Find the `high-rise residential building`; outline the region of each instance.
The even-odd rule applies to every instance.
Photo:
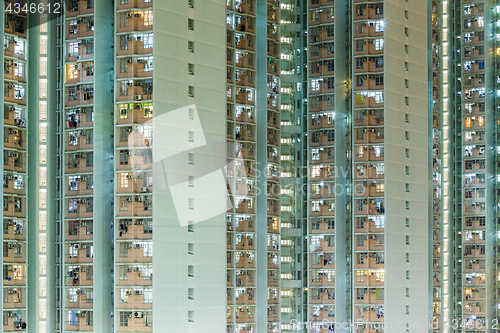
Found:
[[[8,0],[3,8],[4,72],[3,116],[1,120],[3,270],[1,307],[4,332],[225,332],[229,333],[330,332],[380,333],[385,332],[493,332],[498,330],[498,190],[497,98],[500,94],[498,69],[500,2],[489,0],[224,0],[89,0],[41,1],[35,6],[25,0]]]

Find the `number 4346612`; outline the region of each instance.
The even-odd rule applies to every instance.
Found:
[[[48,13],[61,14],[61,3],[56,3],[51,4],[49,1],[47,4],[40,3],[38,4],[34,3],[28,4],[27,3],[22,6],[18,3],[15,4],[9,3],[5,9],[5,12],[20,14],[19,13],[25,14],[32,13],[30,14],[40,13],[38,14],[44,13]]]

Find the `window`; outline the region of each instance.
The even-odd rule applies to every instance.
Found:
[[[405,79],[405,88],[409,88],[409,80],[407,79]]]
[[[406,245],[409,245],[410,243],[410,237],[408,234],[406,237]]]
[[[408,157],[409,157],[409,149],[407,148],[405,148],[405,156]]]
[[[409,131],[405,131],[405,140],[409,140]]]
[[[409,97],[407,96],[405,96],[405,104],[408,105],[409,105]]]
[[[153,14],[152,10],[148,10],[143,12],[144,26],[152,26],[153,24]]]
[[[410,192],[410,184],[408,183],[406,183],[406,192]]]
[[[378,68],[383,68],[383,57],[376,57],[375,60],[375,67]]]
[[[383,50],[383,48],[384,40],[382,39],[376,39],[375,42],[375,50]]]
[[[188,41],[188,51],[192,53],[194,53],[194,42],[192,41]]]
[[[405,166],[405,171],[406,175],[410,175],[409,174],[410,167],[409,166]]]
[[[408,10],[405,10],[404,14],[406,19],[410,18],[409,17],[409,13]]]
[[[405,223],[406,221],[406,227],[409,227],[410,225],[410,219],[408,218],[407,217]]]
[[[384,79],[384,78],[383,74],[378,74],[380,75],[374,75],[375,83],[376,86],[380,86],[383,85]]]
[[[409,210],[410,208],[410,202],[408,201],[405,202],[406,210]]]
[[[188,322],[194,322],[194,311],[188,311]]]
[[[188,277],[194,277],[194,266],[190,265],[188,267]]]
[[[407,280],[410,279],[410,271],[406,270],[406,278]]]
[[[409,28],[405,27],[405,36],[409,36]]]
[[[190,30],[194,30],[194,20],[192,19],[188,19],[188,29]]]
[[[408,71],[409,69],[409,63],[407,62],[405,62],[405,71]]]
[[[409,53],[409,45],[406,45],[405,43],[405,53]]]

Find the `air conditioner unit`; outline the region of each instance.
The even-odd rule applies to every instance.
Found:
[[[86,204],[87,203],[87,199],[82,199],[81,202],[82,204]]]
[[[81,317],[86,317],[87,316],[87,312],[82,312],[81,315]]]
[[[132,268],[131,267],[127,267],[126,270],[126,272],[132,272]]]
[[[194,52],[192,48],[188,48],[189,53],[190,52]]]
[[[127,59],[126,62],[128,63],[132,63],[133,62],[132,59]]]
[[[133,17],[133,13],[127,13],[127,17]]]
[[[375,129],[371,128],[373,129],[370,129],[370,133],[375,133]]]
[[[139,225],[143,225],[144,223],[144,221],[142,220],[137,220],[136,224]]]
[[[82,245],[81,244],[80,249],[86,249],[87,246],[86,245]]]
[[[81,176],[80,181],[85,181],[88,179],[86,177],[82,177]]]
[[[142,95],[135,95],[135,100],[142,100]]]
[[[190,97],[194,97],[194,95],[190,93],[187,95]]]
[[[9,249],[13,249],[17,246],[14,244],[9,244],[8,247]]]
[[[139,18],[141,17],[140,14],[134,14],[134,17]]]
[[[134,267],[134,272],[140,272],[141,271],[141,267],[137,266],[138,267]]]
[[[131,249],[132,248],[132,244],[126,244],[125,247],[127,249]]]
[[[363,129],[363,133],[366,133],[367,131],[367,129]]]
[[[142,193],[144,193],[148,192],[147,189],[147,187],[140,187],[140,192]]]
[[[87,267],[84,266],[80,267],[80,272],[86,272],[86,268]]]
[[[137,200],[137,202],[144,202],[144,200],[145,198],[141,196],[136,198]]]
[[[194,75],[193,71],[189,70],[188,71],[189,76],[190,75]]]
[[[132,87],[133,86],[132,82],[127,82],[126,86],[127,84],[127,87]]]
[[[143,313],[141,312],[134,312],[134,318],[141,318],[143,317]]]
[[[76,60],[79,60],[80,58],[80,56],[76,56]]]
[[[73,247],[75,250],[79,250],[81,246],[80,244],[74,244]]]
[[[132,175],[126,175],[127,180],[128,179],[132,179]]]
[[[127,34],[126,39],[127,41],[132,40],[132,36],[128,35]]]
[[[17,315],[13,312],[9,312],[8,315],[8,317],[12,317],[11,318],[16,316]]]
[[[125,198],[124,201],[126,202],[130,202],[130,198]]]

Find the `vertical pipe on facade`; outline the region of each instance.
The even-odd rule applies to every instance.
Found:
[[[335,134],[335,228],[335,265],[336,269],[335,276],[335,321],[341,323],[349,323],[351,310],[348,294],[352,291],[349,283],[351,271],[346,269],[350,260],[348,251],[351,240],[348,232],[350,228],[346,225],[352,222],[347,207],[350,203],[348,199],[348,182],[347,173],[351,165],[346,154],[348,142],[347,138],[350,134],[349,126],[350,110],[350,99],[346,98],[349,92],[349,81],[348,62],[350,58],[348,40],[352,37],[344,32],[350,23],[349,10],[350,0],[336,0],[334,10],[334,32],[335,36],[334,53],[334,67],[335,71],[334,82]],[[346,327],[341,331],[348,332],[350,328]]]

